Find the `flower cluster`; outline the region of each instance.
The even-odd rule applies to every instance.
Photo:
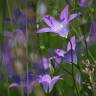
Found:
[[[31,93],[34,86],[36,82],[39,82],[46,93],[50,93],[54,87],[58,80],[62,80],[62,78],[59,74],[59,76],[52,76],[50,75],[50,71],[52,66],[51,61],[53,60],[55,62],[55,66],[54,67],[58,66],[59,68],[59,64],[60,64],[64,61],[66,63],[68,63],[73,64],[71,63],[77,64],[77,54],[76,43],[76,39],[74,35],[69,41],[67,45],[66,50],[60,49],[56,49],[53,51],[52,51],[54,54],[55,55],[47,58],[43,57],[44,58],[40,59],[38,64],[35,63],[37,62],[32,62],[32,68],[35,69],[30,72],[24,73],[25,74],[21,76],[15,75],[14,74],[9,77],[12,81],[13,80],[15,81],[9,85],[9,88],[13,88],[14,87],[19,88],[23,88],[28,94]],[[69,25],[72,20],[75,19],[80,16],[80,13],[75,13],[71,15],[69,15],[69,6],[67,5],[62,11],[60,15],[60,20],[56,20],[54,17],[50,16],[44,16],[42,20],[49,26],[45,28],[43,28],[37,31],[37,33],[40,33],[53,32],[57,34],[62,37],[68,38],[68,34],[70,30],[69,29]],[[13,48],[17,46],[19,43],[19,45],[23,45],[26,48],[28,40],[28,35],[22,32],[21,30],[17,30],[16,32],[5,32],[4,35],[5,36],[8,38],[10,38],[9,41],[11,48]],[[18,14],[20,15],[20,11]]]
[[[69,25],[70,21],[71,21],[76,18],[80,16],[80,13],[75,13],[71,15],[69,15],[69,7],[67,4],[63,10],[60,15],[60,20],[56,20],[55,18],[51,16],[47,16],[43,17],[42,21],[43,20],[48,26],[48,27],[43,28],[37,31],[37,33],[40,33],[53,32],[57,34],[61,37],[63,37],[68,38],[68,34],[70,30],[69,29]],[[48,58],[49,62],[50,61],[54,60],[52,61],[55,62],[55,67],[58,66],[59,68],[59,64],[60,64],[64,61],[66,63],[77,64],[77,52],[76,43],[76,39],[74,35],[72,38],[70,38],[69,42],[68,42],[66,50],[60,49],[54,49],[56,50],[50,52],[53,52],[55,55]],[[51,77],[48,75],[44,75],[40,81],[42,83],[43,81],[43,84],[42,84],[45,91],[46,93],[49,90],[50,93],[51,91],[52,90],[54,85],[57,81],[58,80],[60,79],[60,76],[58,76],[54,77],[51,81]]]

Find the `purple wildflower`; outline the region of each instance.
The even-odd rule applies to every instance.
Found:
[[[37,82],[39,77],[32,74],[32,72],[29,72],[23,75],[25,76],[21,79],[20,77],[16,77],[16,75],[14,79],[14,77],[12,78],[15,82],[10,84],[9,87],[10,88],[24,88],[24,92],[28,93],[29,95],[32,91],[32,89],[34,85],[36,82],[36,80]]]
[[[49,26],[45,28],[43,28],[37,31],[37,33],[41,33],[50,32],[58,33],[57,34],[62,37],[66,37],[66,39],[69,32],[69,22],[76,18],[77,16],[78,18],[78,13],[77,13],[70,15],[69,14],[69,6],[67,5],[63,10],[60,15],[60,19],[58,22],[54,17],[50,16],[45,16],[43,19],[43,21]]]
[[[77,64],[77,56],[76,43],[75,36],[73,36],[70,41],[69,41],[67,45],[67,49],[66,50],[58,49],[57,49],[54,51],[55,55],[56,56],[50,57],[51,61],[52,59],[55,60],[55,64],[56,66],[62,62],[63,59],[65,63],[70,63],[74,62],[72,63]]]
[[[26,47],[27,46],[28,36],[27,31],[25,35],[25,32],[24,34],[22,30],[17,30],[14,32],[5,32],[4,35],[5,36],[9,38],[9,43],[11,47],[17,46],[16,45],[17,43],[22,44]]]
[[[43,88],[46,93],[50,93],[52,90],[54,86],[57,82],[58,80],[63,79],[59,77],[61,76],[54,76],[52,79],[50,75],[46,74],[42,76],[41,75],[39,81],[41,84]]]
[[[9,45],[9,41],[5,41],[4,44],[4,46],[2,47],[4,47],[2,51],[2,62],[9,76],[13,75],[14,74],[13,65],[12,66],[13,62],[13,57],[11,49],[11,46]]]
[[[54,67],[58,68],[58,65],[61,64],[63,58],[59,56],[51,56],[53,57],[49,57],[49,61],[52,62],[53,61],[54,62],[53,67],[56,66]],[[52,63],[51,62],[51,64],[52,64]]]
[[[92,5],[93,1],[94,0],[78,0],[80,8],[81,7],[85,7],[89,5]]]

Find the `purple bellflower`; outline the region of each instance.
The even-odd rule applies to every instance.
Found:
[[[10,88],[23,88],[25,93],[26,93],[30,94],[32,91],[32,89],[34,85],[36,82],[36,80],[37,82],[39,77],[32,74],[32,72],[29,72],[23,75],[25,76],[21,79],[20,77],[13,76],[12,78],[15,82],[10,84],[9,87]]]
[[[49,26],[45,28],[43,28],[37,31],[37,33],[41,33],[52,32],[57,33],[59,36],[67,38],[67,36],[69,32],[69,25],[70,21],[71,21],[80,15],[80,13],[76,13],[71,15],[69,15],[69,6],[67,5],[63,10],[60,15],[60,19],[58,22],[54,17],[50,16],[47,16],[43,17],[43,21]]]
[[[73,36],[70,41],[69,41],[67,45],[67,49],[66,50],[58,49],[57,49],[54,51],[55,55],[56,56],[50,57],[51,61],[52,59],[55,61],[55,65],[58,66],[58,64],[59,64],[63,61],[66,63],[72,63],[77,64],[77,56],[76,43],[75,36]]]
[[[39,81],[43,88],[46,93],[50,93],[52,90],[54,86],[57,82],[58,80],[63,79],[59,77],[61,76],[54,76],[52,79],[50,75],[46,74],[42,76],[41,75]]]
[[[76,44],[76,40],[74,35],[68,43],[67,47],[67,51],[64,55],[64,61],[67,63],[72,63],[77,64],[77,55]]]

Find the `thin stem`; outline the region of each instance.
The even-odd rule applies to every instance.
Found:
[[[78,88],[77,88],[74,77],[74,68],[73,57],[72,44],[70,40],[71,50],[71,57],[72,69],[72,76],[75,87],[77,94],[77,96],[79,96]]]

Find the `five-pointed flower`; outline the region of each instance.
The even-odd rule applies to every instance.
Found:
[[[52,79],[50,75],[46,74],[42,76],[40,76],[40,80],[39,81],[43,88],[46,93],[50,92],[49,93],[52,91],[52,90],[55,84],[56,84],[58,80],[63,79],[59,77],[61,76],[54,76]]]
[[[43,28],[37,31],[37,33],[53,32],[58,34],[59,36],[67,38],[69,31],[69,22],[71,21],[80,15],[80,13],[76,13],[71,15],[69,15],[69,6],[67,5],[63,10],[60,15],[60,20],[57,21],[54,17],[50,16],[47,16],[43,17],[43,21],[49,26],[44,28]]]

